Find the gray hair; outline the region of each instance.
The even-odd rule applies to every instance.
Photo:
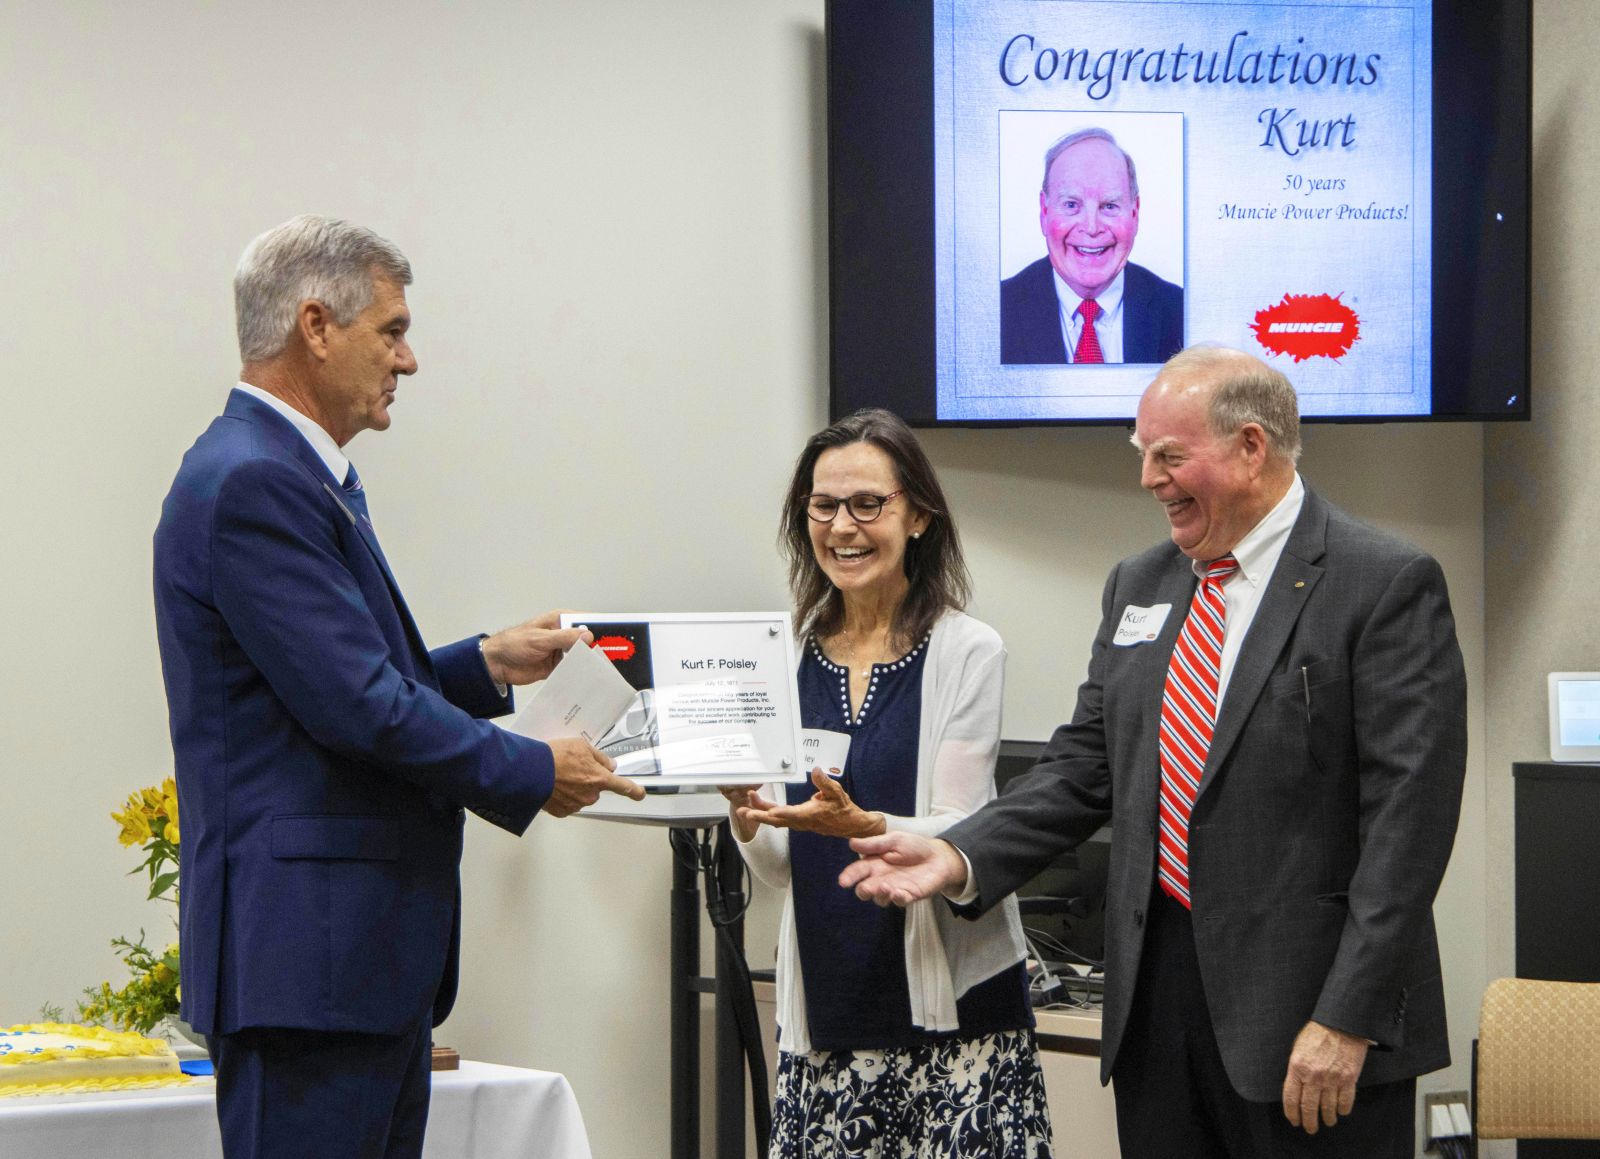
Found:
[[[1286,460],[1291,466],[1297,464],[1302,451],[1297,396],[1286,375],[1245,352],[1219,345],[1201,344],[1188,347],[1170,358],[1161,370],[1161,377],[1170,373],[1203,375],[1214,380],[1207,411],[1207,424],[1215,436],[1228,437],[1250,422],[1259,425],[1267,436],[1269,453]]]
[[[1042,192],[1047,190],[1049,172],[1053,163],[1060,154],[1075,145],[1087,140],[1101,140],[1107,142],[1121,154],[1125,162],[1129,181],[1130,196],[1136,199],[1140,196],[1135,164],[1132,158],[1116,141],[1110,132],[1102,128],[1092,127],[1076,131],[1057,140],[1046,152],[1044,158],[1044,175],[1041,186]]]
[[[383,278],[404,287],[412,282],[411,265],[395,245],[372,231],[344,220],[303,214],[264,232],[247,246],[236,269],[234,284],[238,338],[242,360],[247,363],[272,358],[281,352],[294,329],[300,304],[309,299],[324,303],[339,326],[346,326],[372,302],[374,278]]]

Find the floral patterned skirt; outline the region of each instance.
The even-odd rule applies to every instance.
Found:
[[[1033,1032],[1020,1030],[963,1039],[953,1038],[907,1048],[883,1050],[780,1052],[769,1159],[1051,1159],[1051,1134],[1046,1097]]]

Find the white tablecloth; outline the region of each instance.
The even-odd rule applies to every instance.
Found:
[[[221,1150],[212,1079],[203,1079],[185,1087],[75,1095],[0,1097],[0,1157],[28,1157],[159,1156],[163,1159],[219,1159]],[[424,1159],[590,1159],[591,1154],[582,1117],[570,1085],[561,1074],[463,1060],[460,1071],[434,1072]]]

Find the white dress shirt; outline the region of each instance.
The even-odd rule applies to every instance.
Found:
[[[1274,571],[1303,505],[1305,489],[1297,472],[1284,496],[1232,550],[1240,568],[1223,581],[1226,609],[1223,644],[1219,670],[1218,705],[1222,705],[1241,646],[1255,615],[1267,583]],[[1197,576],[1204,576],[1205,564],[1196,560],[1191,564]]]
[[[1123,359],[1123,301],[1125,269],[1094,299],[1101,312],[1096,320],[1095,330],[1105,363],[1121,363]],[[1053,274],[1068,362],[1075,362],[1075,352],[1086,320],[1077,312],[1084,300],[1057,273]]]

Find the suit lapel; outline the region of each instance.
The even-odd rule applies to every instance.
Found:
[[[1326,505],[1308,489],[1298,518],[1267,585],[1237,657],[1222,704],[1197,795],[1204,793],[1236,742],[1308,600],[1325,571],[1318,563],[1324,554],[1327,519]]]
[[[1177,639],[1188,613],[1198,581],[1186,556],[1178,554],[1179,566],[1165,570],[1151,604],[1169,603],[1173,606],[1164,623],[1153,648],[1136,648],[1136,652],[1146,652],[1141,658],[1145,669],[1139,673],[1139,681],[1155,681],[1158,705]]]
[[[1040,264],[1035,264],[1041,273],[1029,282],[1029,289],[1039,318],[1049,323],[1036,328],[1037,346],[1031,358],[1039,364],[1066,364],[1068,359],[1061,321],[1061,305],[1056,292],[1053,269],[1047,258]]]
[[[1143,278],[1143,270],[1130,262],[1124,268],[1123,333],[1123,363],[1150,363],[1159,361],[1155,355],[1156,344],[1149,301],[1150,284]]]
[[[375,530],[369,520],[345,501],[341,493],[342,489],[329,487],[328,490],[349,517],[359,536],[383,574],[389,589],[397,605],[403,608],[404,602],[398,586],[375,534]]]
[[[1172,608],[1155,643],[1135,646],[1129,662],[1138,665],[1127,673],[1128,704],[1149,707],[1131,718],[1136,722],[1132,734],[1122,734],[1133,746],[1127,769],[1139,771],[1116,790],[1128,797],[1117,805],[1128,817],[1145,818],[1151,827],[1155,825],[1157,788],[1159,783],[1159,733],[1162,699],[1173,650],[1190,607],[1198,580],[1187,557],[1173,549],[1171,560],[1164,564],[1149,604],[1171,603]]]
[[[339,496],[340,488],[329,488],[329,492],[345,513],[349,516],[363,544],[379,568],[411,649],[418,663],[425,666],[430,665],[429,653],[378,541],[374,529],[368,519],[356,512]]]
[[[342,481],[333,481],[327,465],[310,444],[290,422],[256,397],[238,390],[230,394],[224,415],[251,422],[283,457],[296,462],[322,486],[339,513],[337,519],[350,521],[363,544],[379,568],[408,642],[414,654],[425,665],[428,661],[428,652],[369,522],[360,516],[342,496]]]

